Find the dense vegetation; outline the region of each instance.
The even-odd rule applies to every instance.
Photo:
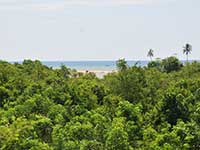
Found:
[[[0,149],[3,150],[99,150],[123,150],[142,149],[146,150],[183,149],[200,149],[200,63],[196,62],[183,64],[175,57],[171,57],[163,60],[158,60],[150,62],[147,67],[140,67],[136,65],[131,67],[127,65],[125,60],[120,60],[117,62],[118,72],[109,74],[102,79],[97,78],[93,73],[81,74],[62,66],[58,69],[49,68],[43,65],[38,61],[25,60],[22,64],[12,64],[2,61],[0,63]]]

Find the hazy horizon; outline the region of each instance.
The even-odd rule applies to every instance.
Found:
[[[27,58],[26,60],[26,58],[22,60],[6,60],[0,59],[1,61],[5,61],[13,63],[15,62],[19,62],[20,63],[24,61],[25,60],[37,61],[36,60],[43,62],[60,62],[58,63],[67,62],[115,62],[119,60],[121,58],[114,60],[47,60],[35,59],[31,59]],[[130,60],[125,59],[126,62],[150,62],[158,59],[154,59],[150,60],[149,59],[143,60],[132,60],[128,59]],[[189,59],[188,61],[190,62],[196,61],[200,61],[200,59]],[[178,59],[182,62],[187,62],[187,61],[186,59]],[[163,59],[165,59],[164,57]]]

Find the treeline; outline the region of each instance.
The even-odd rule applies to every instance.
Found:
[[[117,62],[118,72],[114,72],[107,75],[102,79],[97,78],[93,73],[82,74],[63,66],[59,69],[53,69],[43,65],[38,61],[25,60],[22,64],[12,64],[2,61],[0,63],[0,149],[3,150],[128,150],[139,149],[143,150],[188,149],[200,149],[200,63],[196,62],[183,64],[175,57],[170,57],[163,60],[153,61],[149,63],[147,67],[132,66],[128,66],[125,60],[120,60]]]

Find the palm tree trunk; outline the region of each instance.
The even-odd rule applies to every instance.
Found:
[[[187,64],[188,62],[188,53],[187,55]]]

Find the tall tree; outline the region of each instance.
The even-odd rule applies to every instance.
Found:
[[[148,52],[147,56],[150,57],[150,58],[152,62],[152,57],[154,56],[154,52],[151,48]]]
[[[191,45],[187,43],[183,48],[183,53],[186,54],[187,58],[187,63],[188,61],[188,55],[191,53],[192,49],[192,45]]]

